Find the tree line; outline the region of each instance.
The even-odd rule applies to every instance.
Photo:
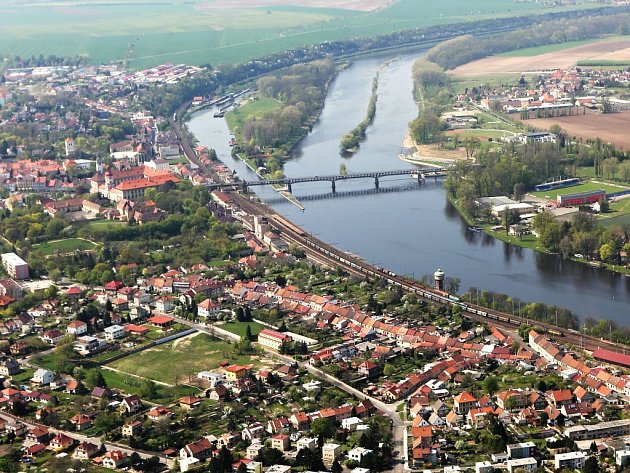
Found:
[[[518,49],[594,38],[606,34],[616,34],[625,35],[630,33],[630,14],[625,13],[612,16],[583,17],[578,19],[568,18],[562,18],[543,22],[521,29],[482,38],[475,38],[470,34],[441,43],[430,50],[427,55],[428,60],[434,62],[447,69],[451,69],[474,60],[488,56]]]
[[[371,94],[365,118],[354,128],[350,132],[343,136],[340,142],[340,153],[343,155],[352,155],[356,150],[360,142],[365,139],[367,129],[373,122],[376,112],[376,108],[379,73],[377,73],[373,80]]]

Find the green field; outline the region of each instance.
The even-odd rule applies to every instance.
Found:
[[[82,239],[74,238],[67,238],[69,239],[58,240],[37,245],[33,247],[44,255],[51,255],[57,252],[62,253],[68,253],[79,250],[85,251],[86,250],[92,250],[97,246],[93,243]]]
[[[130,67],[140,69],[163,63],[211,64],[240,63],[251,58],[303,45],[356,37],[377,35],[416,27],[584,8],[600,4],[585,4],[562,7],[546,8],[535,2],[506,2],[502,0],[480,0],[472,6],[470,0],[451,0],[447,2],[429,2],[422,0],[399,0],[380,10],[365,12],[343,9],[282,6],[218,8],[212,2],[204,3],[188,2],[174,3],[136,2],[129,4],[106,2],[22,4],[8,0],[0,0],[0,32],[2,52],[15,54],[25,57],[44,55],[86,56],[92,64],[121,60],[128,61]]]
[[[183,382],[190,375],[194,375],[200,371],[216,369],[222,361],[227,361],[232,364],[248,364],[253,363],[252,357],[236,354],[234,345],[223,341],[215,340],[205,334],[201,333],[194,336],[185,338],[140,352],[116,361],[108,365],[123,372],[175,385],[176,381]]]
[[[598,189],[604,189],[608,193],[612,193],[624,190],[618,186],[616,186],[598,183],[587,182],[579,185],[551,191],[533,192],[531,194],[538,197],[546,198],[552,200],[556,200],[557,196],[560,195],[571,194],[585,192]]]
[[[91,221],[83,224],[82,227],[86,227],[92,230],[102,230],[107,229],[111,227],[123,224],[124,223],[119,221],[113,220],[94,220],[96,221]]]
[[[251,101],[246,104],[227,113],[226,118],[230,130],[234,130],[237,126],[240,128],[248,118],[254,117],[259,118],[272,111],[282,108],[283,104],[274,98],[266,97],[261,97]]]
[[[243,337],[246,333],[246,327],[249,325],[251,329],[252,335],[257,335],[261,330],[265,328],[264,326],[256,322],[243,322],[231,321],[217,326],[221,327],[220,328],[240,336]]]
[[[142,380],[103,368],[101,371],[108,387],[114,389],[120,390],[129,394],[140,394]],[[186,395],[190,395],[199,394],[199,390],[193,387],[187,386],[179,386],[169,387],[161,385],[156,385],[157,396],[150,401],[165,404],[166,404]]]

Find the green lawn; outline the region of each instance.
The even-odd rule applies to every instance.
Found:
[[[256,322],[245,322],[231,321],[219,325],[219,327],[230,332],[243,337],[246,333],[246,328],[249,324],[252,334],[256,335],[266,327]]]
[[[282,108],[282,103],[275,99],[267,97],[261,97],[251,101],[246,104],[227,113],[226,118],[229,127],[232,131],[237,126],[242,128],[243,125],[246,120],[251,117],[261,118],[266,114],[272,111]]]
[[[34,246],[34,249],[39,251],[44,255],[51,255],[57,252],[64,253],[68,253],[79,250],[92,250],[97,246],[93,243],[82,239],[74,238],[69,238],[67,239],[59,240],[40,244]]]
[[[610,212],[603,214],[599,216],[600,223],[605,226],[618,225],[622,226],[630,223],[630,198],[624,198],[610,204]]]
[[[535,196],[556,200],[557,196],[560,195],[571,194],[585,192],[598,189],[604,189],[608,193],[618,192],[623,189],[617,186],[600,183],[587,182],[582,184],[561,189],[558,189],[550,191],[532,192],[531,194]]]
[[[257,362],[252,357],[235,353],[235,345],[222,341],[213,339],[206,334],[200,333],[194,336],[181,339],[143,351],[114,362],[108,365],[123,372],[171,384],[175,384],[178,379],[181,383],[190,375],[194,375],[200,371],[216,369],[223,360],[233,364],[248,364]]]
[[[357,37],[372,36],[405,29],[494,18],[587,8],[598,4],[585,4],[548,8],[534,2],[506,2],[502,0],[480,0],[471,5],[470,0],[451,0],[447,2],[422,2],[418,0],[399,0],[380,10],[364,12],[341,9],[280,6],[217,8],[215,2],[135,3],[106,2],[78,3],[55,2],[24,4],[16,2],[3,2],[0,18],[0,34],[4,50],[25,57],[44,55],[85,56],[92,65],[125,59],[132,68],[140,69],[164,63],[208,64],[241,63],[252,58],[304,45]]]
[[[113,220],[95,220],[83,224],[82,226],[87,228],[91,230],[100,230],[107,229],[111,227],[121,225],[125,223],[119,221]]]

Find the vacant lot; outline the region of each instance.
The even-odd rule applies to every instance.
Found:
[[[601,183],[587,182],[582,184],[561,189],[558,189],[550,191],[532,192],[531,194],[535,196],[550,199],[555,201],[558,195],[562,195],[578,193],[599,189],[604,189],[608,193],[618,192],[623,189],[619,186],[608,185]]]
[[[617,148],[625,150],[630,150],[630,133],[627,132],[630,128],[630,112],[624,112],[607,114],[595,113],[587,113],[586,115],[526,120],[527,125],[542,129],[548,130],[552,125],[557,124],[570,136],[585,139],[595,139],[599,137],[602,141],[613,143]]]
[[[595,60],[605,59],[610,60],[625,60],[630,59],[630,39],[616,39],[612,40],[600,41],[579,46],[539,53],[562,45],[553,45],[521,51],[527,56],[493,56],[474,61],[456,68],[451,73],[457,76],[472,76],[494,74],[509,74],[560,68],[567,69],[579,62],[588,59]]]
[[[245,364],[256,363],[251,357],[236,354],[234,345],[214,339],[204,333],[198,333],[187,337],[137,353],[112,363],[108,365],[124,373],[132,374],[170,384],[188,382],[188,377],[193,376],[200,371],[216,369],[223,360],[233,364]]]
[[[41,244],[34,247],[35,249],[39,251],[44,255],[51,255],[57,252],[62,253],[70,253],[79,250],[92,250],[97,246],[89,241],[77,238],[70,238],[68,239],[58,240]]]

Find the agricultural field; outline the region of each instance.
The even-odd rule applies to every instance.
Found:
[[[95,249],[97,245],[89,241],[78,238],[70,238],[66,239],[52,241],[34,246],[34,248],[44,255],[51,255],[57,253],[70,253],[78,250],[83,251]]]
[[[630,119],[630,112],[624,112],[604,114],[598,113],[588,113],[584,115],[577,115],[561,117],[533,119],[523,121],[526,125],[541,129],[547,130],[552,126],[556,124],[560,126],[568,136],[573,137],[581,138],[585,140],[599,138],[604,142],[609,142],[614,144],[617,148],[625,150],[630,150],[630,134],[628,134],[628,123]]]
[[[256,364],[258,360],[250,356],[236,354],[234,345],[223,341],[216,340],[203,333],[197,333],[132,355],[116,361],[108,365],[124,374],[126,373],[174,385],[180,382],[187,382],[189,376],[193,376],[200,371],[216,369],[222,361],[226,361],[232,364]]]
[[[170,3],[140,2],[125,4],[111,2],[85,3],[50,2],[45,4],[18,3],[11,0],[0,0],[0,34],[3,52],[26,56],[52,55],[86,56],[91,64],[125,61],[133,68],[140,69],[163,63],[211,64],[240,63],[251,58],[297,46],[362,36],[371,36],[409,28],[492,18],[600,6],[596,3],[543,9],[537,2],[506,2],[502,0],[479,0],[472,9],[469,0],[451,0],[447,2],[428,2],[420,0],[318,0],[307,7],[299,6],[297,0],[234,0],[227,8],[217,1]]]
[[[512,52],[513,55],[503,55],[491,56],[465,64],[450,71],[453,76],[486,76],[490,74],[510,74],[559,68],[567,69],[584,60],[630,60],[630,36],[620,36],[592,42],[585,42],[581,46],[567,47],[570,43],[558,45],[551,45],[521,50],[521,55],[516,55],[517,51]]]
[[[549,191],[533,192],[531,194],[537,197],[549,199],[555,201],[558,195],[574,194],[599,189],[603,189],[608,193],[618,192],[625,189],[623,187],[609,184],[590,182],[585,182],[585,183],[575,186],[559,189]]]
[[[250,101],[242,106],[232,110],[226,114],[226,120],[230,129],[233,130],[237,127],[241,128],[246,120],[251,117],[261,118],[266,114],[272,111],[277,110],[283,107],[282,103],[274,98],[266,97],[251,99]]]

